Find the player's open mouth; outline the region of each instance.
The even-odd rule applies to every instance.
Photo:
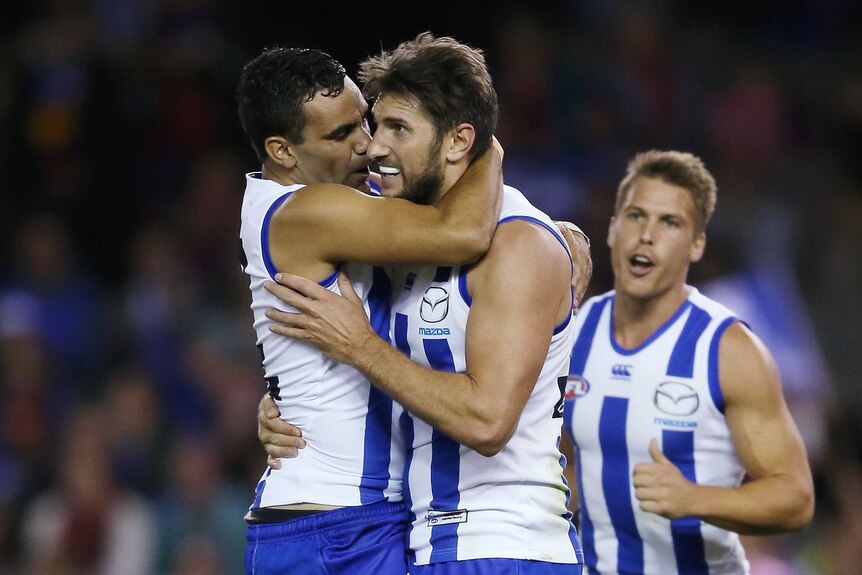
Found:
[[[630,268],[635,276],[645,275],[655,266],[651,259],[643,255],[636,255],[629,258]]]
[[[386,177],[394,177],[400,175],[401,171],[396,168],[380,165],[379,169],[381,176]]]

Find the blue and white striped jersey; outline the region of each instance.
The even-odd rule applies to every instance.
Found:
[[[702,484],[727,487],[739,486],[745,472],[737,458],[725,418],[722,394],[718,379],[718,351],[721,334],[737,319],[728,309],[689,287],[689,298],[669,320],[636,349],[622,349],[614,339],[612,314],[615,300],[613,291],[591,298],[580,307],[575,323],[577,334],[573,351],[565,407],[565,426],[574,439],[580,498],[581,534],[589,573],[613,574],[684,575],[748,574],[748,564],[737,535],[691,517],[669,520],[641,510],[634,493],[631,474],[636,463],[652,461],[647,446],[656,437],[663,452],[689,480]]]
[[[409,546],[418,565],[456,560],[491,558],[527,559],[558,563],[579,563],[580,545],[566,505],[569,493],[563,478],[562,457],[558,449],[562,418],[562,389],[568,370],[573,324],[570,317],[555,330],[543,368],[509,444],[495,456],[489,458],[461,445],[406,411],[402,417],[407,451],[405,498],[411,511]],[[465,335],[472,298],[467,285],[467,267],[427,267],[415,269],[400,269],[393,272],[392,334],[397,347],[416,361],[435,370],[465,372]],[[500,222],[519,218],[541,223],[562,242],[552,221],[529,203],[519,191],[506,186]]]
[[[270,307],[285,309],[285,305],[263,288],[263,283],[277,273],[270,256],[268,237],[269,222],[276,209],[302,185],[284,186],[275,181],[263,179],[258,172],[246,175],[247,185],[242,207],[241,232],[243,269],[250,279],[251,307],[267,385],[281,411],[281,417],[301,429],[307,445],[295,459],[282,459],[280,471],[267,468],[258,484],[252,508],[307,502],[345,506],[368,504],[384,500],[402,501],[401,482],[404,460],[404,447],[397,422],[401,412],[400,406],[371,386],[367,379],[352,367],[330,360],[321,352],[304,342],[274,334],[268,328],[270,322],[263,313]],[[348,264],[347,269],[354,288],[363,302],[372,324],[380,335],[389,340],[390,286],[386,273],[380,268]],[[334,274],[320,283],[338,294]]]

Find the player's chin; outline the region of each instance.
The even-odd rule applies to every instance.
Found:
[[[366,169],[362,171],[355,172],[348,178],[347,182],[349,186],[366,193],[370,192],[369,177],[369,171]]]
[[[381,183],[381,194],[386,197],[395,198],[402,197],[403,185],[403,179],[399,176],[383,176]]]

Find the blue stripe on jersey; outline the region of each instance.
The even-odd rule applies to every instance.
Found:
[[[260,507],[262,496],[266,482],[266,480],[270,475],[273,469],[267,467],[266,471],[262,479],[258,483],[255,490],[255,494],[253,502],[251,506],[252,509],[257,509]]]
[[[686,300],[680,307],[665,323],[643,342],[635,348],[629,349],[624,348],[618,345],[615,338],[613,328],[613,323],[611,320],[609,332],[610,342],[614,350],[621,355],[633,355],[646,347],[661,336],[668,328],[672,326],[683,313],[692,305],[690,300]],[[611,316],[613,319],[613,312]]]
[[[587,566],[596,567],[598,559],[595,548],[594,528],[590,516],[589,511],[585,497],[580,497],[579,504],[579,510],[581,543],[584,555],[584,561]],[[576,468],[576,477],[578,492],[584,494],[582,472],[583,468],[580,455],[580,449],[575,445],[574,452]]]
[[[700,520],[694,517],[684,517],[671,520],[671,531],[678,572],[685,575],[708,575],[709,569],[705,555],[705,548],[700,526]],[[677,466],[685,477],[693,483],[697,482],[694,457],[694,433],[690,431],[684,431],[664,430],[662,437],[662,448],[666,457]]]
[[[377,267],[373,267],[373,279],[372,286],[368,293],[369,315],[370,322],[375,332],[388,343],[391,342],[390,337],[390,317],[391,313],[390,296],[390,282],[389,277],[383,268]]]
[[[708,386],[712,400],[718,410],[724,415],[725,410],[725,405],[722,391],[720,386],[719,373],[719,346],[721,337],[729,326],[738,320],[733,317],[729,317],[721,323],[714,333],[710,343],[708,361]]]
[[[644,565],[643,544],[638,531],[632,507],[630,473],[626,435],[628,398],[604,397],[599,425],[599,437],[602,456],[602,484],[609,516],[618,541],[617,564],[618,571],[629,573],[641,573]]]
[[[293,192],[288,192],[275,200],[266,213],[261,226],[261,254],[263,262],[272,280],[278,272],[271,258],[269,246],[269,239],[268,232],[271,218],[276,210]]]
[[[408,319],[407,315],[396,312],[395,324],[394,329],[394,334],[396,346],[400,351],[409,357],[411,353],[411,349],[407,337],[408,333],[407,329]]]
[[[468,307],[470,307],[472,303],[472,297],[467,286],[467,274],[470,268],[470,265],[465,265],[460,268],[458,286],[461,297]]]
[[[384,493],[390,478],[389,467],[391,458],[392,424],[392,414],[393,404],[391,399],[375,387],[370,385],[368,405],[368,409],[365,420],[365,428],[363,470],[359,488],[361,504],[370,504],[386,499]]]
[[[610,297],[594,304],[591,308],[574,344],[570,364],[569,374],[574,375],[582,376],[589,353],[596,331],[599,320],[605,307],[610,299]]]
[[[360,486],[360,500],[362,504],[372,503],[385,499],[384,493],[390,477],[389,468],[391,460],[392,418],[392,400],[376,388],[370,387],[365,427],[363,472]],[[382,268],[374,267],[372,284],[368,293],[369,320],[376,333],[389,343],[390,310],[390,284],[389,277]]]
[[[695,352],[698,340],[708,325],[711,319],[708,313],[702,309],[692,305],[690,314],[683,329],[678,338],[670,357],[666,375],[684,378],[692,378],[694,367]]]
[[[436,511],[453,511],[458,509],[460,494],[458,489],[460,473],[460,444],[435,429],[432,434],[431,480],[432,499],[429,507]],[[453,524],[432,526],[430,541],[432,548],[430,563],[453,559],[452,550],[457,549],[457,523]],[[424,339],[423,346],[431,369],[454,372],[455,368],[453,355],[446,339]]]

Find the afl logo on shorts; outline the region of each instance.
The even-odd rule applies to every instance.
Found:
[[[567,381],[566,388],[564,396],[566,400],[572,399],[586,395],[589,392],[590,386],[589,382],[581,376],[577,375],[569,375]]]
[[[449,304],[449,295],[446,289],[438,286],[432,286],[427,289],[423,297],[420,308],[420,315],[423,320],[428,323],[436,323],[441,321],[447,316]]]
[[[699,408],[699,397],[696,391],[689,385],[679,382],[663,382],[656,387],[654,398],[654,405],[665,414],[677,416],[684,416],[693,414]]]

